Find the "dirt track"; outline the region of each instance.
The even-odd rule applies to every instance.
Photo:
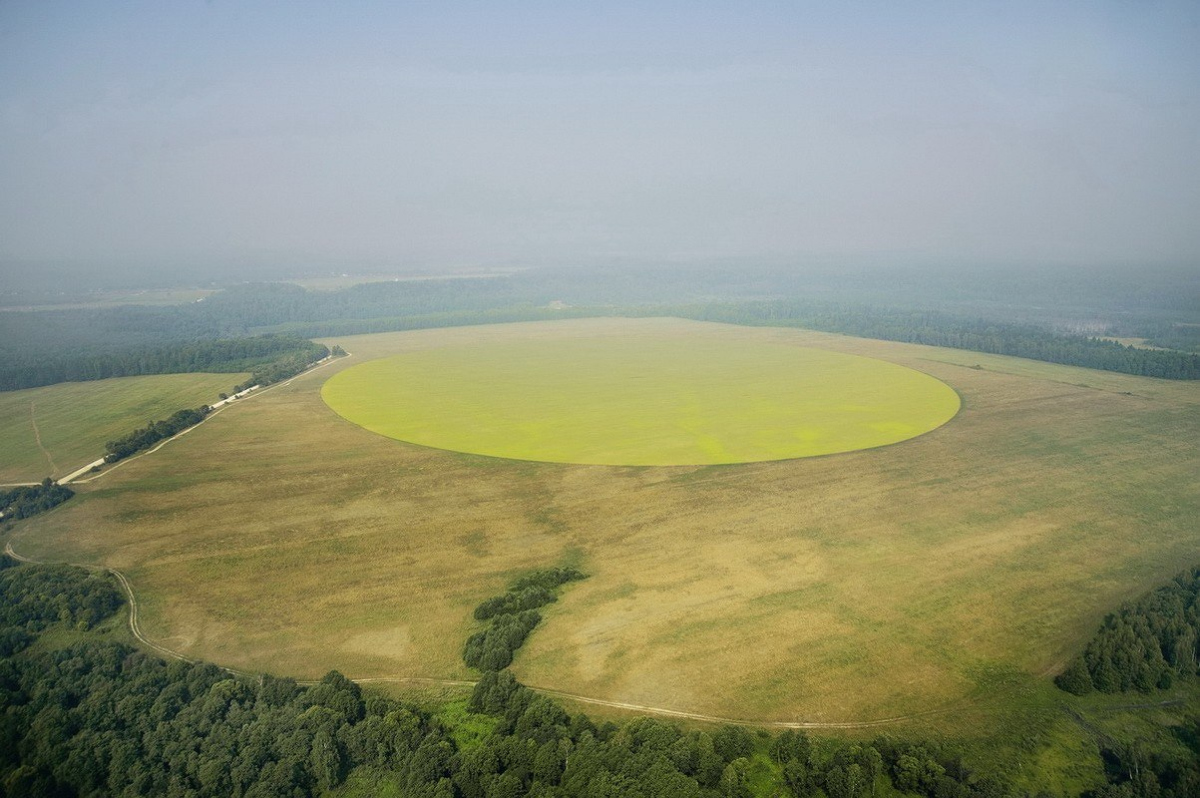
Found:
[[[908,715],[861,721],[768,721],[720,717],[661,707],[595,698],[559,690],[528,685],[532,689],[545,695],[585,704],[637,712],[642,714],[712,723],[779,729],[860,729],[894,725],[923,717],[955,711],[959,707],[946,707]],[[163,657],[189,662],[199,661],[154,642],[142,632],[139,622],[137,600],[129,579],[117,569],[94,566],[79,566],[89,570],[110,572],[120,584],[128,600],[130,609],[128,622],[131,633],[141,644]],[[412,676],[350,678],[358,684],[408,684],[419,686],[474,687],[474,681]],[[5,554],[22,562],[35,564],[39,562],[15,552],[11,540],[5,546]],[[234,675],[247,676],[251,674],[222,666],[224,670]],[[302,680],[301,684],[314,684]]]

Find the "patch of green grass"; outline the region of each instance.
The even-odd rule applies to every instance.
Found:
[[[153,421],[165,418],[178,410],[216,402],[220,394],[245,379],[246,375],[194,373],[132,377],[55,385],[0,393],[0,482],[36,482],[47,476],[59,478],[103,456],[105,444]]]
[[[670,465],[731,463],[808,457],[883,446],[915,437],[945,423],[959,410],[959,397],[949,386],[921,372],[877,359],[796,346],[715,339],[698,346],[690,340],[652,336],[487,342],[445,347],[366,362],[340,372],[323,386],[322,397],[338,414],[379,434],[433,448],[542,462],[617,465]]]
[[[377,768],[359,767],[349,773],[344,783],[326,794],[330,798],[405,798],[402,781],[398,774]]]
[[[101,640],[135,646],[135,641],[128,627],[128,610],[127,605],[91,629],[85,630],[59,622],[49,627],[38,634],[37,638],[26,651],[31,654],[64,649],[79,643],[89,643]]]
[[[792,794],[785,788],[782,769],[769,755],[771,736],[762,731],[755,736],[755,751],[750,760],[750,765],[747,771],[747,785],[751,794],[757,798],[781,798]]]
[[[491,735],[497,724],[497,719],[490,716],[471,713],[467,708],[470,699],[448,701],[437,708],[435,715],[445,725],[459,750],[468,750],[476,746],[486,738]]]

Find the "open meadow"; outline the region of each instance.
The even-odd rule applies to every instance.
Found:
[[[47,476],[60,478],[103,456],[105,444],[155,420],[164,418],[179,410],[217,402],[219,393],[228,391],[247,376],[243,374],[190,373],[116,378],[96,381],[71,383],[0,393],[0,483],[36,482]]]
[[[116,566],[129,577],[138,596],[143,631],[163,645],[234,668],[312,678],[334,667],[353,677],[471,678],[459,658],[474,606],[526,569],[570,563],[591,576],[568,587],[517,657],[513,672],[529,685],[610,700],[761,722],[870,720],[996,701],[993,691],[1041,683],[1088,639],[1105,613],[1200,559],[1200,386],[960,351],[784,329],[747,328],[668,319],[593,319],[332,338],[353,356],[236,404],[168,447],[78,484],[78,498],[19,527],[13,546],[29,557]],[[321,386],[337,372],[377,358],[483,343],[581,340],[595,343],[632,336],[705,348],[800,347],[877,358],[924,372],[954,388],[963,403],[957,417],[934,431],[895,445],[822,457],[716,466],[622,467],[529,462],[455,453],[391,440],[342,419],[321,400]],[[925,717],[920,723],[954,725],[955,713]]]

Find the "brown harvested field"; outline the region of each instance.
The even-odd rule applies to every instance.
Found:
[[[473,607],[523,569],[570,561],[592,577],[568,588],[516,659],[515,673],[529,684],[597,697],[731,717],[767,720],[871,720],[962,702],[1007,674],[1019,679],[1044,674],[1087,639],[1105,612],[1200,559],[1200,387],[966,352],[797,331],[650,319],[571,321],[337,338],[355,357],[236,405],[162,450],[79,486],[82,496],[21,528],[14,546],[29,557],[108,564],[126,571],[143,603],[142,628],[159,642],[232,667],[311,677],[334,667],[354,677],[405,675],[459,678],[470,675],[458,659]],[[374,435],[337,417],[320,399],[319,385],[337,370],[365,359],[455,341],[513,336],[617,335],[632,331],[704,342],[709,335],[812,346],[882,358],[927,372],[954,387],[965,401],[958,418],[926,435],[894,446],[828,457],[744,465],[677,468],[578,466],[508,461],[421,448]]]

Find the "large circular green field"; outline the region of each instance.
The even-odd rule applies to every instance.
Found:
[[[523,460],[604,465],[679,465],[720,464],[811,457],[882,446],[913,438],[948,422],[960,407],[956,391],[927,374],[885,361],[819,349],[707,336],[701,341],[636,336],[632,337],[482,341],[396,355],[350,367],[328,380],[321,391],[325,402],[339,415],[367,429],[395,439],[441,449]]]

